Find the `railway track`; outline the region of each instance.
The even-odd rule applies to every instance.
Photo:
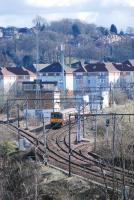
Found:
[[[72,151],[72,156],[71,154],[72,159],[72,163],[71,161],[72,167],[74,163],[78,165],[82,168],[84,167],[85,170],[91,175],[91,174],[96,176],[97,174],[97,177],[100,177],[100,173],[103,179],[104,179],[104,175],[101,170],[105,171],[105,178],[109,181],[113,182],[113,167],[109,165],[110,166],[108,166],[99,160],[94,158],[96,155],[95,156],[92,152],[88,157],[84,155],[83,155],[77,151],[73,150]],[[67,141],[68,141],[67,129],[66,131],[59,133],[59,130],[58,132],[53,134],[51,138],[47,138],[50,140],[48,141],[52,141],[54,136],[57,145],[60,150],[61,154],[63,154],[63,156],[66,154],[68,154],[68,145]],[[133,188],[134,184],[134,174],[132,173],[128,173],[126,170],[125,175],[120,168],[114,167],[114,181],[118,182],[118,184],[121,184],[122,182],[122,177],[125,176],[126,182],[126,184],[131,185]],[[88,177],[88,176],[89,175],[85,176]],[[57,133],[57,137],[56,135]],[[72,142],[74,142],[73,140]],[[87,145],[89,145],[88,143]],[[64,155],[63,153],[64,151]]]
[[[105,163],[101,162],[100,158],[95,158],[94,154],[89,152],[85,154],[81,153],[77,147],[76,149],[72,149],[71,154],[71,172],[74,174],[79,175],[88,179],[93,180],[101,184],[106,185],[111,187],[113,185],[113,181],[115,181],[115,186],[117,183],[118,187],[122,184],[123,177],[125,181],[125,185],[130,186],[128,187],[134,188],[134,174],[132,173],[128,173],[127,171],[123,172],[121,168],[117,168],[117,167],[112,168],[112,166],[107,166]],[[54,130],[49,130],[47,136],[47,147],[49,154],[49,163],[54,165],[67,171],[68,171],[69,166],[68,164],[69,160],[68,155],[69,151],[68,140],[68,126],[64,126],[63,128]],[[30,132],[24,130],[20,128],[19,131],[20,135],[21,135],[26,138],[35,146],[36,146],[38,154],[43,157],[44,155],[44,143],[42,139],[38,141],[38,137],[34,134]],[[9,124],[8,126],[11,130],[15,132],[19,130],[17,128],[14,124]],[[72,143],[74,143],[75,138],[72,133],[71,139]],[[73,123],[72,127],[75,129],[75,125]],[[87,148],[86,146],[90,144],[86,144],[83,148]]]

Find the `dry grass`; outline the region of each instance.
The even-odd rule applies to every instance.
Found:
[[[132,158],[134,150],[134,116],[125,116],[121,115],[123,116],[116,116],[115,125],[115,157],[121,157],[123,154],[124,158],[128,159]],[[106,139],[106,118],[107,117],[102,117],[98,118],[97,125],[98,123],[97,129],[98,127],[98,142],[96,152],[100,154],[106,159],[112,159],[112,153],[113,135],[114,131],[113,129],[114,121],[112,118],[112,116],[108,116],[107,118],[111,119],[110,120],[110,123],[108,129],[108,144],[107,146]],[[116,105],[111,108],[103,109],[104,113],[115,113],[126,114],[126,113],[130,114],[134,114],[134,103],[133,101],[129,101],[124,105]]]
[[[12,131],[7,127],[6,126],[1,124],[0,127],[0,143],[2,143],[6,141],[17,141],[17,137],[16,133]]]
[[[110,108],[107,108],[103,109],[103,112],[107,112],[108,114],[108,112],[117,113],[124,113],[122,114],[129,113],[134,113],[134,101],[129,101],[131,100],[127,101],[124,105],[114,105]]]

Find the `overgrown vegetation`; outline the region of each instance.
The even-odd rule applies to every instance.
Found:
[[[40,176],[38,164],[37,166],[36,163],[28,161],[28,160],[23,158],[26,158],[25,153],[21,153],[16,150],[16,146],[13,143],[9,142],[5,142],[2,144],[0,144],[0,194],[1,200],[13,200],[30,199],[28,200],[38,199],[40,191],[39,190],[39,184]]]
[[[0,144],[0,156],[3,157],[8,157],[12,155],[18,151],[17,148],[16,144],[12,142],[8,141],[3,142],[5,143]]]
[[[69,200],[80,200],[82,199],[87,200],[92,199],[105,200],[105,189],[92,183],[88,182],[76,177],[68,178],[64,175],[60,175],[61,172],[55,172],[53,175],[53,170],[47,168],[43,169],[39,164],[33,161],[32,162],[27,159],[26,158],[27,153],[21,153],[21,157],[19,152],[14,154],[15,150],[14,145],[10,144],[6,142],[0,146],[3,153],[0,154],[0,199],[3,200],[25,200],[23,199],[30,200],[64,200],[62,199]],[[110,190],[109,193],[110,195]]]
[[[65,56],[68,57],[87,60],[87,62],[91,59],[99,60],[112,61],[123,61],[124,59],[133,58],[134,56],[134,39],[129,35],[124,33],[123,31],[118,34],[117,27],[113,24],[109,28],[103,27],[98,27],[94,24],[90,24],[82,22],[79,20],[64,19],[60,21],[54,21],[50,24],[47,23],[46,20],[38,16],[34,21],[34,26],[30,29],[20,29],[19,38],[16,34],[11,38],[1,38],[0,43],[0,63],[2,67],[9,65],[12,63],[14,63],[19,66],[30,66],[35,63],[36,55],[36,29],[38,29],[39,43],[39,63],[50,63],[56,61],[60,59],[60,48],[61,44],[65,44]]]
[[[134,145],[134,117],[133,115],[127,116],[119,115],[118,117],[118,113],[121,114],[121,113],[128,114],[133,114],[134,112],[134,102],[132,101],[126,101],[128,102],[124,105],[115,105],[111,108],[104,110],[108,113],[117,113],[117,115],[116,116],[112,115],[107,116],[107,118],[102,117],[98,119],[98,133],[100,138],[99,142],[97,146],[97,152],[103,156],[107,161],[112,163],[113,155],[113,151],[114,151],[115,163],[118,166],[122,166],[122,164],[123,160],[124,160],[126,168],[129,169],[134,170],[134,161],[133,157]],[[107,127],[106,125],[106,119],[109,119],[109,123]],[[99,133],[101,129],[101,136]],[[114,149],[113,148],[113,142],[114,144]],[[114,138],[113,136],[114,133]]]

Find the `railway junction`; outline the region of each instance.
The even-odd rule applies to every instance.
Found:
[[[97,184],[102,184],[105,188],[105,192],[107,193],[109,188],[115,191],[122,191],[122,187],[124,187],[125,191],[129,190],[133,190],[134,186],[134,182],[133,163],[129,163],[129,167],[127,161],[120,160],[121,164],[119,164],[119,159],[117,163],[117,154],[116,156],[117,147],[120,143],[120,139],[119,134],[122,134],[122,140],[123,142],[123,131],[126,131],[121,129],[121,125],[125,122],[127,126],[133,123],[134,118],[133,114],[116,114],[112,113],[110,114],[94,114],[87,117],[83,120],[81,118],[81,124],[80,129],[82,135],[81,142],[77,142],[77,134],[78,128],[77,121],[69,122],[71,123],[65,125],[60,128],[53,129],[48,126],[41,127],[36,129],[35,131],[25,130],[23,124],[20,120],[14,122],[9,120],[1,120],[1,129],[7,130],[17,135],[17,139],[20,138],[26,138],[35,148],[35,153],[37,161],[43,161],[45,164],[55,166],[64,171],[70,176],[76,175],[80,176]],[[113,149],[112,151],[105,156],[105,151],[103,155],[99,153],[100,148],[103,149],[101,144],[107,146],[107,150]],[[104,128],[105,128],[105,135],[101,135]],[[130,148],[130,154],[132,149]]]

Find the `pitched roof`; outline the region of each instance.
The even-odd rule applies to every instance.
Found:
[[[133,66],[134,66],[134,59],[129,59],[130,64]]]
[[[6,67],[7,70],[12,73],[16,75],[29,75],[28,71],[23,69],[24,68],[18,67]]]
[[[56,63],[53,63],[44,68],[39,71],[41,72],[62,72],[62,65],[58,62],[54,62]]]
[[[36,67],[38,71],[39,71],[46,67],[50,65],[51,64],[45,63],[47,64],[33,64],[33,65],[36,70]]]
[[[73,72],[86,72],[85,68],[81,66],[82,67],[80,67]]]
[[[8,71],[6,67],[2,67],[4,68],[1,68],[1,72],[3,75],[4,76],[15,76],[15,74],[9,71]]]
[[[0,68],[0,76],[2,76],[3,75],[2,70],[2,68]]]
[[[35,76],[36,76],[36,73],[26,68],[22,67],[23,70],[28,72],[30,74],[28,75]]]
[[[108,72],[120,72],[120,70],[119,70],[115,67],[113,63],[109,62],[106,62],[105,65],[106,69],[107,67]]]
[[[82,65],[80,61],[76,62],[71,64],[71,68],[75,68],[76,69],[82,67]]]
[[[108,71],[104,63],[90,63],[83,68],[85,68],[87,72],[108,72]]]
[[[134,59],[129,59],[125,61],[124,60],[123,64],[127,64],[133,66],[134,66]]]
[[[128,64],[120,63],[113,63],[116,68],[117,69],[121,71],[125,71],[123,72],[128,71],[134,71],[134,67]]]
[[[36,67],[35,69],[34,65],[30,65],[32,66],[24,66],[23,68],[30,71],[34,73],[36,73]]]

